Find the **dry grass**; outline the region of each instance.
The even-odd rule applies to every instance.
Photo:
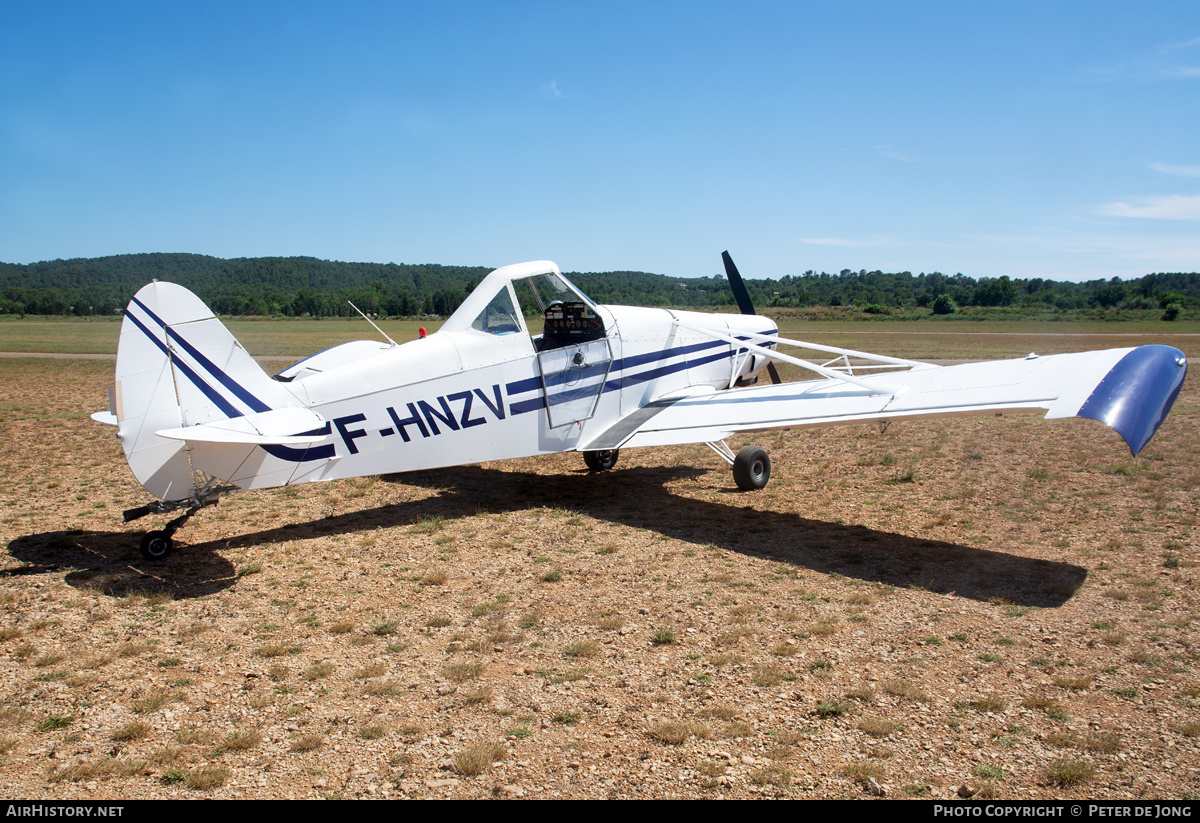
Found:
[[[453,757],[454,769],[460,774],[467,776],[474,776],[479,775],[487,771],[493,763],[503,759],[505,751],[503,744],[492,741],[481,741],[466,747],[455,753]]]
[[[528,797],[859,797],[843,764],[874,766],[890,775],[889,796],[937,797],[961,780],[985,795],[1126,797],[1138,785],[1172,797],[1194,791],[1200,658],[1192,652],[1200,501],[1200,385],[1186,384],[1172,417],[1141,458],[1122,457],[1120,440],[1095,421],[971,418],[757,434],[776,464],[770,487],[749,496],[732,491],[728,473],[703,447],[632,450],[604,477],[584,473],[573,455],[230,495],[181,529],[173,558],[151,570],[137,558],[138,524],[122,525],[119,511],[146,501],[122,467],[118,443],[79,411],[102,404],[112,365],[0,362],[1,537],[6,547],[0,607],[0,761],[12,796],[67,797],[488,797],[518,788]],[[507,761],[471,778],[454,755],[503,739]],[[914,482],[887,482],[912,465]]]

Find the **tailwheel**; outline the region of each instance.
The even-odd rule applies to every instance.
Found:
[[[765,487],[769,481],[771,469],[771,461],[766,451],[760,447],[751,445],[743,448],[738,452],[733,462],[733,475],[736,485],[744,491],[759,490]]]
[[[620,450],[614,449],[612,450],[588,451],[583,452],[585,463],[591,471],[604,471],[612,469],[617,463]]]
[[[149,561],[158,561],[167,557],[173,549],[173,538],[165,531],[156,531],[149,531],[142,539],[140,543],[140,550],[143,558]]]

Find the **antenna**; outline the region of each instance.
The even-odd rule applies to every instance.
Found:
[[[390,342],[393,347],[399,345],[381,329],[364,313],[356,306],[352,302],[348,300],[349,305],[353,308],[386,339]]]

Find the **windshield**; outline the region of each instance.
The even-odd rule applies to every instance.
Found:
[[[594,306],[590,300],[569,286],[562,278],[551,272],[523,279],[520,283],[514,282],[518,289],[518,297],[522,304],[522,309],[528,314],[544,312],[547,306],[555,302],[584,302],[590,306]]]

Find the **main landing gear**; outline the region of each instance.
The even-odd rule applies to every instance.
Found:
[[[771,460],[766,450],[758,446],[748,445],[735,454],[724,441],[706,443],[710,448],[731,466],[734,480],[739,489],[746,491],[760,490],[766,486],[769,481],[771,472]],[[617,463],[619,450],[586,451],[583,452],[585,462],[589,470],[598,472],[612,469]]]
[[[591,451],[583,451],[584,461],[590,471],[606,471],[614,468],[617,463],[620,450],[615,449],[611,450]]]
[[[770,479],[771,463],[768,453],[761,447],[753,445],[745,446],[735,455],[730,447],[723,441],[706,443],[710,448],[731,466],[734,480],[739,489],[746,491],[760,490],[766,486]]]

